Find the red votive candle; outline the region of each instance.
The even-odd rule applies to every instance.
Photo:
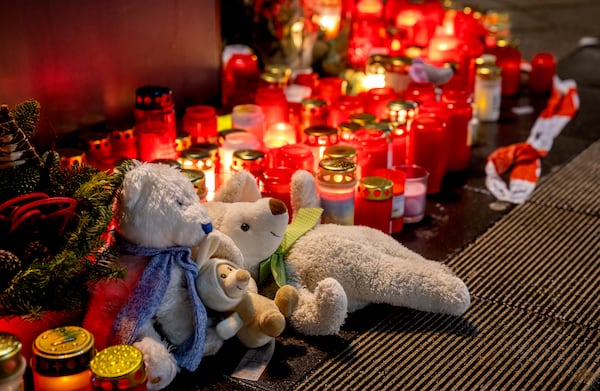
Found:
[[[299,135],[298,140],[303,141],[305,140],[305,136],[304,129],[314,126],[326,125],[328,118],[328,107],[326,101],[319,99],[306,99],[301,102],[300,112]]]
[[[446,124],[440,119],[428,114],[419,114],[415,118],[412,124],[411,133],[411,144],[413,160],[415,164],[425,168],[430,173],[429,177],[427,189],[428,194],[438,193],[441,189],[441,185],[442,179],[445,174],[447,165],[446,142]]]
[[[291,221],[292,215],[292,208],[290,194],[290,185],[292,176],[296,170],[288,167],[273,167],[271,168],[267,168],[263,173],[263,186],[262,196],[275,198],[283,201],[288,209],[289,220]]]
[[[331,76],[320,78],[317,90],[318,92],[317,94],[318,98],[326,102],[328,105],[340,98],[341,96],[346,95],[347,85],[347,81],[340,77]]]
[[[355,163],[348,159],[343,158],[321,159],[316,180],[316,185],[321,201],[321,205],[323,209],[322,223],[338,224],[343,225],[354,225],[355,188],[356,184],[355,167]]]
[[[308,145],[301,143],[294,144],[290,144],[280,147],[277,152],[275,166],[284,166],[294,170],[302,169],[313,172],[315,165],[315,157],[311,149]]]
[[[391,221],[393,200],[393,182],[389,179],[377,176],[368,176],[360,179],[356,191],[354,224],[366,226],[377,229],[387,234],[391,234]]]
[[[448,109],[449,119],[447,130],[448,144],[448,170],[462,170],[467,168],[470,162],[471,150],[469,135],[469,124],[472,118],[472,96],[467,90],[445,89],[442,93],[441,99]]]
[[[319,84],[319,74],[314,72],[310,72],[306,73],[298,73],[294,79],[293,84],[296,84],[308,87],[311,89],[311,96],[313,96],[317,93]]]
[[[375,169],[388,167],[388,141],[384,131],[376,129],[360,129],[354,133],[354,138],[352,144],[357,152],[357,159],[360,170],[361,176],[370,176]]]
[[[313,172],[318,172],[319,168],[319,163],[323,156],[324,150],[328,147],[335,145],[339,143],[339,137],[337,128],[328,126],[313,126],[305,129],[305,144],[310,147],[314,157],[314,165]]]
[[[404,170],[393,168],[387,168],[385,169],[378,169],[374,171],[374,175],[377,176],[389,179],[393,182],[393,195],[392,200],[391,223],[391,233],[397,233],[402,231],[404,219],[404,190],[406,179],[406,174]]]
[[[176,139],[176,122],[172,91],[166,87],[154,86],[139,87],[136,91],[136,101],[134,113],[135,119],[135,133],[139,159],[145,161],[151,161],[159,159],[177,159],[177,153],[175,149]]]
[[[186,108],[183,118],[183,130],[190,135],[192,143],[204,143],[202,142],[216,143],[218,138],[217,119],[216,111],[214,107],[206,105],[194,105]]]
[[[282,87],[268,87],[262,86],[258,88],[255,97],[255,104],[261,107],[264,115],[265,128],[267,128],[274,124],[282,122],[287,122],[289,117],[289,112],[287,99]]]
[[[537,53],[533,58],[531,62],[531,71],[529,77],[529,89],[532,94],[547,94],[551,92],[553,84],[553,78],[556,73],[556,57],[551,53],[542,52],[544,53]]]
[[[404,99],[416,102],[420,105],[426,102],[433,101],[437,100],[436,99],[435,85],[431,82],[421,82],[411,81],[408,85],[404,95]]]
[[[247,53],[234,53],[224,66],[222,85],[222,104],[227,109],[231,109],[233,106],[241,104],[248,104],[253,102],[253,98],[260,81],[260,72],[258,64],[258,59],[256,55]]]
[[[389,102],[393,101],[399,97],[392,87],[383,87],[381,88],[373,88],[368,91],[365,98],[365,112],[372,114],[379,120],[385,119],[388,117],[387,106]]]
[[[354,114],[358,114],[364,112],[364,107],[362,99],[360,97],[353,95],[343,95],[329,106],[328,120],[327,122],[329,126],[337,127],[341,124],[348,121],[350,116]]]

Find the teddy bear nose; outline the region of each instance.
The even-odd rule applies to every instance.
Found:
[[[211,223],[201,224],[202,230],[203,230],[205,234],[210,234],[208,233],[212,232],[213,228]]]
[[[269,206],[272,214],[274,215],[278,215],[283,214],[287,212],[287,208],[284,202],[280,200],[275,198],[271,198],[269,201]]]

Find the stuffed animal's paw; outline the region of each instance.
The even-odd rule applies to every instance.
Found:
[[[276,337],[280,335],[283,331],[285,329],[286,323],[284,316],[280,313],[276,312],[262,314],[259,320],[259,327],[262,332],[268,336],[272,337]]]
[[[348,302],[346,294],[343,288],[339,282],[332,278],[326,278],[319,282],[313,293],[305,289],[300,289],[299,302],[296,311],[292,314],[291,321],[294,328],[307,335],[330,335],[338,333],[347,315]]]
[[[218,334],[215,328],[211,327],[206,329],[206,333],[204,351],[204,356],[214,355],[220,350],[223,345],[224,341]]]
[[[298,292],[293,286],[289,285],[285,285],[279,288],[275,296],[274,301],[277,306],[284,317],[289,318],[296,309],[298,304],[299,299]]]
[[[173,357],[168,351],[165,345],[149,337],[145,337],[140,341],[134,343],[134,346],[141,350],[148,375],[147,389],[151,391],[154,390],[161,390],[170,384],[178,373],[178,367]]]

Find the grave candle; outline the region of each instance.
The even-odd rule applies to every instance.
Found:
[[[414,163],[425,168],[429,173],[428,190],[428,194],[438,193],[441,189],[441,183],[447,167],[445,148],[446,148],[445,123],[440,119],[428,114],[421,114],[416,116],[412,124],[411,133],[411,146],[413,159]]]
[[[403,170],[406,174],[406,179],[404,191],[404,197],[405,201],[404,210],[404,223],[416,223],[422,220],[425,214],[427,187],[429,173],[424,168],[416,165],[403,165],[396,168]]]
[[[553,84],[553,79],[556,72],[556,57],[551,53],[544,52],[535,54],[531,62],[531,70],[528,83],[530,92],[533,94],[547,94],[551,92]]]
[[[136,101],[134,113],[135,121],[135,131],[138,153],[138,158],[144,161],[150,161],[158,159],[174,159],[178,156],[175,149],[176,129],[176,123],[173,99],[171,90],[165,87],[151,86],[145,86],[136,89]]]
[[[355,189],[356,184],[355,169],[355,163],[348,159],[342,158],[334,158],[320,160],[316,183],[321,201],[321,205],[324,210],[322,217],[322,223],[327,223],[345,225],[354,225],[354,219]]]
[[[360,169],[361,176],[370,176],[373,171],[378,168],[384,168],[388,166],[388,141],[384,131],[376,129],[361,129],[354,133],[354,139],[351,145],[357,150],[357,158]]]
[[[318,172],[319,166],[319,162],[322,158],[324,150],[328,147],[339,143],[339,137],[337,128],[328,126],[313,126],[304,130],[306,135],[304,143],[311,148],[312,153],[314,157],[314,164],[313,172]]]
[[[368,176],[360,179],[357,186],[356,195],[354,224],[368,226],[379,230],[387,234],[391,233],[392,198],[393,196],[393,182],[389,179],[377,176]]]
[[[186,108],[183,118],[183,130],[190,135],[192,143],[200,143],[205,142],[216,143],[218,138],[217,123],[217,117],[215,107],[204,105],[194,105]]]

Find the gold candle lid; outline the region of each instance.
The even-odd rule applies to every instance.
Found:
[[[338,125],[338,126],[340,133],[344,135],[348,135],[348,136],[362,128],[362,126],[357,123],[353,122],[345,122]]]
[[[265,153],[263,151],[250,149],[245,149],[241,150],[238,150],[233,153],[233,158],[235,159],[236,158],[240,160],[247,161],[257,161],[261,160],[265,157]]]
[[[327,102],[321,99],[320,99],[308,98],[310,99],[305,99],[301,101],[301,104],[303,109],[307,109],[319,107],[323,107],[327,105]]]
[[[385,200],[389,199],[393,197],[393,182],[389,179],[377,176],[368,176],[360,179],[358,186],[358,193],[364,198],[368,200],[377,200],[375,201]]]
[[[344,158],[353,161],[356,157],[356,153],[357,153],[356,149],[350,146],[342,145],[334,145],[326,148],[323,153],[323,159],[333,159]]]
[[[375,115],[368,113],[358,113],[354,114],[349,115],[349,121],[352,122],[356,123],[359,125],[364,127],[367,124],[375,122],[377,118],[376,117]]]
[[[357,167],[353,161],[343,158],[333,158],[331,159],[322,159],[319,164],[319,172],[317,178],[322,181],[330,185],[354,185],[356,181],[355,171]]]
[[[477,68],[476,73],[476,74],[484,79],[494,79],[501,76],[501,69],[499,66],[491,65],[482,65]]]
[[[208,194],[208,189],[206,185],[206,177],[203,171],[194,170],[190,169],[184,169],[180,171],[191,181],[200,199],[204,198]]]
[[[147,375],[145,370],[142,352],[137,348],[131,345],[115,345],[102,350],[90,361],[90,368],[93,374],[92,382],[94,386],[100,389],[128,389],[145,383],[147,379]],[[113,383],[119,386],[109,388],[101,386],[105,382]]]
[[[188,132],[182,131],[178,131],[176,135],[176,141],[175,139],[176,147],[176,151],[178,151],[179,152],[189,148],[192,144],[192,140],[191,136]]]
[[[37,371],[45,375],[54,376],[58,376],[77,373],[87,368],[91,359],[95,355],[94,342],[94,338],[92,334],[83,328],[76,326],[66,326],[48,330],[40,334],[35,340],[33,346],[33,352],[32,367]]]
[[[329,126],[323,125],[315,125],[317,126],[312,126],[305,129],[304,132],[306,136],[306,144],[313,146],[319,146],[335,144],[339,141],[337,128]]]
[[[397,111],[404,110],[408,111],[409,110],[415,110],[418,106],[417,102],[414,101],[398,99],[399,100],[395,100],[391,101],[387,104],[387,108],[390,110]]]
[[[16,373],[21,367],[21,357],[22,344],[18,337],[12,334],[4,332],[0,332],[0,379],[4,379],[9,377]]]

